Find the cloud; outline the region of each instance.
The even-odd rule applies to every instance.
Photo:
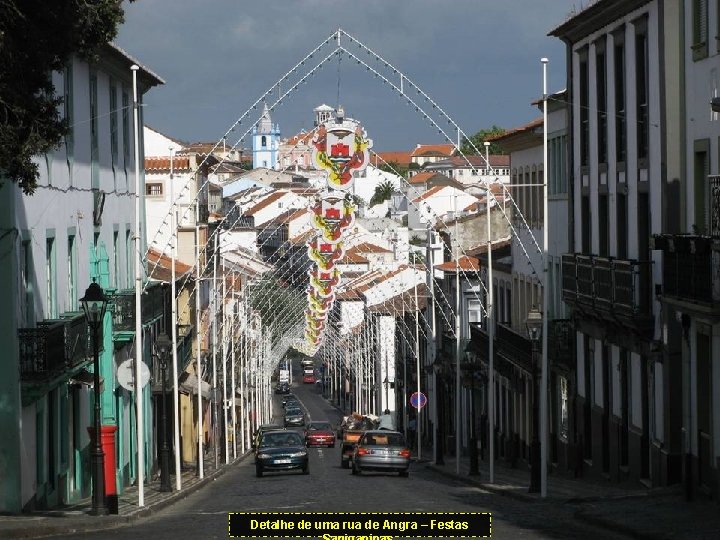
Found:
[[[528,103],[540,94],[540,56],[550,57],[550,89],[564,87],[564,46],[558,40],[545,37],[548,31],[562,22],[575,2],[567,0],[367,0],[363,3],[323,0],[267,0],[263,2],[238,2],[234,0],[146,0],[125,5],[126,23],[121,28],[116,42],[167,81],[163,87],[155,88],[145,98],[149,123],[171,136],[189,140],[218,140],[235,120],[308,53],[328,38],[330,42],[299,71],[295,80],[335,48],[334,33],[339,27],[387,60],[434,98],[470,134],[493,123],[509,127],[524,123],[537,113]],[[335,106],[339,95],[347,110],[376,131],[368,134],[378,142],[377,150],[411,148],[418,142],[442,141],[439,131],[368,71],[346,56],[335,57],[272,114],[286,135],[312,126],[312,108],[322,102]],[[339,43],[375,67],[381,63],[343,35]],[[281,93],[287,90],[290,82],[280,87]],[[399,86],[399,74],[391,75]]]

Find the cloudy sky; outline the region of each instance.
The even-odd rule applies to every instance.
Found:
[[[423,90],[469,135],[493,124],[512,129],[542,114],[529,103],[542,95],[542,56],[549,58],[548,89],[551,93],[565,87],[565,47],[559,40],[545,35],[590,0],[367,0],[360,2],[341,0],[141,0],[125,4],[126,22],[120,27],[116,43],[167,82],[146,94],[145,122],[171,137],[191,142],[221,140],[230,127],[270,88],[309,53],[340,28],[382,57]],[[347,115],[362,121],[377,151],[407,150],[419,143],[446,142],[445,136],[402,97],[347,54],[334,55],[272,111],[272,117],[286,137],[313,126],[313,108],[322,103],[344,106]],[[303,64],[295,76],[273,91],[269,105],[337,47],[334,38]],[[382,64],[342,35],[340,44],[374,67]],[[259,115],[256,110],[226,140],[233,145]],[[437,112],[414,91],[409,95],[438,119]],[[383,68],[382,73],[399,87],[400,75]],[[450,127],[446,121],[438,121],[443,129]]]

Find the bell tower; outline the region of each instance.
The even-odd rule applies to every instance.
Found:
[[[264,103],[261,116],[257,124],[253,129],[252,135],[253,163],[253,168],[264,168],[275,169],[278,161],[278,152],[280,133],[279,126],[273,123],[266,103]]]

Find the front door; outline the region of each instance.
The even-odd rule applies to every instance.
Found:
[[[698,483],[701,490],[709,493],[711,489],[711,481],[712,469],[711,465],[712,445],[712,433],[711,429],[712,417],[712,406],[711,383],[712,379],[711,358],[711,343],[710,336],[702,333],[697,333],[697,349],[696,372],[697,388],[696,401],[698,433]]]

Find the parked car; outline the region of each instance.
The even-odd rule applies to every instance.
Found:
[[[264,432],[270,431],[281,430],[286,430],[283,426],[275,424],[261,424],[256,430],[253,435],[252,440],[252,444],[253,448],[255,448],[260,437]]]
[[[284,401],[283,405],[285,409],[294,408],[301,408],[301,404],[300,403],[296,398],[292,397]]]
[[[307,446],[320,446],[335,447],[336,437],[330,422],[324,422],[312,421],[307,426],[305,430],[305,440]]]
[[[277,385],[275,390],[276,394],[289,394],[290,390],[290,384],[286,382],[282,382]]]
[[[279,430],[264,432],[261,436],[255,451],[256,477],[262,477],[265,472],[274,471],[284,471],[296,469],[300,469],[303,474],[309,474],[309,463],[307,450],[302,437],[299,433],[292,431]]]
[[[305,413],[299,408],[286,408],[285,413],[284,420],[284,424],[286,427],[291,426],[305,426]]]
[[[355,445],[352,456],[352,474],[356,475],[366,470],[377,471],[398,472],[400,476],[407,477],[410,463],[410,451],[401,432],[382,430],[365,431]]]

